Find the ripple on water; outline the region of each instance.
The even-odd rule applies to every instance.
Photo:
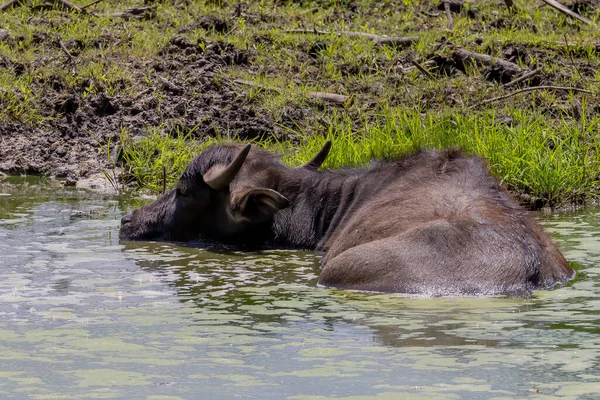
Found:
[[[316,287],[319,255],[310,252],[274,251],[247,253],[163,243],[118,243],[118,218],[133,207],[130,200],[62,189],[47,192],[0,186],[0,210],[0,366],[0,396],[31,398],[191,398],[216,399],[238,397],[307,399],[328,398],[412,398],[475,399],[540,397],[549,398],[592,398],[599,389],[600,277],[600,211],[594,209],[548,217],[544,223],[560,243],[568,259],[581,265],[581,280],[559,290],[538,292],[530,299],[482,298],[421,298],[331,290]]]

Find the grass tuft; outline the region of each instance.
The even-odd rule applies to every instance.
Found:
[[[373,160],[392,160],[422,148],[437,148],[460,147],[466,152],[486,158],[492,171],[511,189],[540,199],[551,206],[582,202],[586,199],[596,198],[600,185],[597,174],[600,169],[600,140],[596,134],[600,124],[600,116],[585,116],[585,123],[577,123],[563,119],[554,124],[540,115],[532,115],[521,110],[507,109],[503,111],[504,118],[499,119],[495,111],[472,114],[450,113],[423,113],[419,110],[398,107],[385,110],[374,122],[367,121],[358,126],[344,114],[333,113],[328,130],[323,135],[312,135],[294,131],[301,141],[300,145],[295,146],[286,141],[256,143],[270,150],[284,154],[284,161],[294,167],[310,159],[329,139],[334,145],[323,167],[332,169],[343,167],[365,167]],[[126,149],[125,159],[139,185],[157,193],[162,189],[162,167],[167,167],[168,184],[172,185],[192,158],[210,144],[226,142],[229,138],[213,138],[202,141],[191,140],[191,132],[166,135],[152,128],[144,138],[134,141],[126,137],[122,139]]]
[[[455,25],[449,30],[445,13],[433,2],[415,1],[329,0],[297,1],[265,0],[250,2],[199,0],[180,2],[156,2],[156,11],[137,18],[119,18],[113,13],[140,6],[139,0],[105,0],[90,8],[96,17],[57,9],[43,10],[29,7],[30,1],[0,13],[3,38],[0,42],[0,135],[6,148],[22,156],[22,165],[47,165],[58,174],[93,157],[101,157],[105,142],[121,146],[127,173],[144,191],[161,192],[163,185],[163,169],[167,171],[167,184],[172,185],[188,162],[207,145],[244,136],[262,146],[283,153],[285,161],[295,166],[309,159],[329,138],[334,146],[324,167],[367,166],[372,159],[393,159],[421,148],[442,148],[457,146],[487,159],[493,172],[511,189],[537,198],[552,206],[596,200],[600,194],[599,175],[600,81],[600,31],[567,17],[551,8],[520,0],[509,11],[502,2],[465,2],[451,14]],[[523,70],[515,75],[496,66],[457,59],[457,47],[511,61]],[[344,36],[341,31],[367,32],[390,36],[419,36],[419,42],[405,46],[386,46],[363,37]],[[540,85],[571,86],[595,93],[575,93],[565,90],[527,92],[485,104],[481,101],[503,96],[521,88]],[[351,96],[343,105],[308,99],[310,90]],[[592,21],[600,20],[600,5],[591,2],[581,13]],[[539,67],[539,73],[509,88],[502,85]],[[233,79],[248,80],[275,90],[236,86]],[[96,148],[82,154],[83,143],[88,143],[92,135]],[[14,139],[15,125],[28,140]],[[66,56],[58,44],[59,38],[72,56]],[[111,167],[111,157],[95,165]],[[159,77],[173,83],[175,90],[167,88]],[[414,67],[415,62],[427,69],[429,75]],[[81,7],[89,1],[72,0]],[[46,147],[62,150],[45,152]]]

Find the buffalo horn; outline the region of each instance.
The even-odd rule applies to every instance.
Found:
[[[301,166],[301,168],[318,169],[322,165],[329,153],[331,148],[332,143],[329,139],[319,151],[315,156]]]
[[[242,166],[251,148],[251,144],[247,144],[227,167],[216,176],[212,177],[205,178],[205,183],[213,189],[218,191],[226,189],[237,174]]]

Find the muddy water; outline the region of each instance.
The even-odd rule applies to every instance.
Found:
[[[120,216],[141,201],[63,189],[30,180],[0,185],[0,398],[74,398],[221,399],[225,398],[290,399],[326,398],[433,399],[595,398],[600,392],[600,208],[547,217],[544,222],[573,262],[580,264],[580,280],[561,290],[536,293],[532,299],[478,298],[408,298],[395,295],[373,295],[316,288],[318,256],[310,252],[276,251],[245,253],[163,243],[119,244],[117,234]]]

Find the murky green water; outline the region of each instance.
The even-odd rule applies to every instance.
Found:
[[[408,298],[395,295],[373,295],[316,288],[318,256],[309,252],[275,251],[256,253],[227,252],[161,243],[120,244],[117,235],[120,215],[136,206],[135,201],[30,183],[0,186],[0,398],[92,398],[203,399],[252,398],[263,399],[354,398],[399,399],[600,398],[600,208],[547,217],[544,225],[556,236],[568,259],[580,264],[585,278],[561,290],[539,292],[531,299],[478,298]]]

